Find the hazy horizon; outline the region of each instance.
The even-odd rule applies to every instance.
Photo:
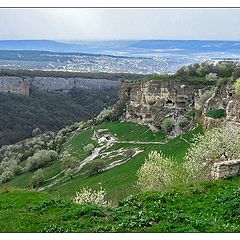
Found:
[[[148,9],[87,9],[80,8],[72,9],[60,9],[54,8],[52,9],[0,9],[0,40],[50,40],[66,42],[89,41],[116,41],[120,40],[124,41],[139,40],[178,40],[223,41],[240,41],[240,34],[237,30],[240,24],[240,9],[176,9],[165,9],[161,8],[155,9],[150,8]]]

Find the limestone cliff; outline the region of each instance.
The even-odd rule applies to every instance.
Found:
[[[29,95],[30,89],[32,88],[36,88],[42,91],[62,91],[66,92],[74,88],[88,89],[93,90],[98,90],[118,87],[120,81],[114,81],[106,79],[98,79],[76,78],[71,78],[49,77],[36,77],[30,78],[32,77],[25,78],[15,77],[11,77],[5,76],[7,77],[0,77],[0,92],[5,92],[9,93],[25,95]]]
[[[149,81],[123,82],[120,87],[120,100],[126,103],[125,111],[123,117],[124,119],[142,124],[148,124],[151,128],[156,130],[160,128],[160,125],[165,117],[173,117],[177,127],[179,121],[194,108],[197,107],[199,98],[204,91],[209,88],[205,86],[187,85],[180,82],[172,81],[151,80]]]
[[[232,82],[230,82],[225,85],[218,87],[216,87],[212,97],[206,102],[202,116],[202,122],[205,129],[210,129],[217,126],[222,126],[227,124],[234,125],[239,125],[240,127],[240,97],[235,94],[235,92],[234,87]],[[225,113],[225,117],[219,119],[215,119],[208,117],[207,118],[207,113],[209,110],[213,110],[216,109],[224,109]]]
[[[7,77],[0,77],[0,91],[2,92],[18,94],[25,95],[29,95],[30,83],[31,80],[29,78],[23,79],[19,77],[11,77],[5,76]]]

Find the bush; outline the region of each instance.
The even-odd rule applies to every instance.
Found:
[[[173,118],[165,118],[162,123],[161,127],[166,134],[170,133],[174,126],[174,122]]]
[[[109,203],[105,200],[106,196],[106,192],[105,190],[101,188],[100,190],[93,190],[90,188],[83,188],[80,192],[76,192],[76,197],[74,198],[74,202],[78,204],[85,205],[92,204],[100,206],[107,206],[108,204]]]
[[[74,170],[70,168],[68,168],[65,172],[65,176],[68,178],[72,179],[74,174]]]
[[[131,157],[136,153],[136,149],[132,148],[131,149],[127,149],[125,153],[126,158],[127,157]]]
[[[225,127],[223,128],[216,128],[206,132],[204,136],[202,135],[198,135],[194,138],[194,142],[191,144],[185,157],[185,165],[188,172],[188,178],[193,179],[197,179],[208,177],[210,174],[212,166],[215,162],[231,160],[240,158],[240,128],[236,127]]]
[[[111,107],[107,107],[109,108],[104,108],[98,115],[96,118],[97,123],[101,123],[106,121],[110,121],[114,119],[114,109]]]
[[[30,185],[35,188],[36,187],[40,186],[44,181],[44,174],[43,169],[38,169],[34,174],[31,180],[30,181]]]
[[[207,90],[200,96],[199,103],[201,107],[202,108],[208,99],[212,96],[213,92],[213,90]]]
[[[0,184],[3,183],[7,182],[13,178],[13,173],[11,171],[7,170],[8,171],[5,171],[1,174],[0,179]]]
[[[216,73],[210,73],[205,76],[206,81],[216,81],[217,79],[218,78]]]
[[[95,147],[94,146],[91,142],[90,144],[89,144],[85,146],[84,146],[83,150],[86,152],[92,152]]]
[[[234,85],[235,89],[235,91],[236,95],[240,96],[240,78],[238,78],[235,83]]]
[[[189,122],[187,118],[185,117],[184,117],[180,120],[179,125],[179,126],[182,130],[183,129],[188,126]]]
[[[28,158],[27,161],[26,167],[28,171],[32,171],[45,166],[54,160],[56,160],[58,156],[57,152],[53,150],[40,150],[33,155],[33,156]]]
[[[212,109],[214,110],[209,110],[206,115],[208,117],[214,118],[215,119],[219,119],[225,116],[225,110],[223,109]]]
[[[90,163],[90,167],[88,171],[88,175],[90,176],[98,173],[103,169],[106,167],[106,163],[102,160],[98,160],[96,161],[92,161],[94,162]]]
[[[177,183],[178,179],[176,168],[173,159],[170,158],[165,156],[161,153],[162,152],[158,153],[155,151],[153,152],[152,152],[148,155],[148,159],[145,160],[145,162],[138,171],[137,174],[138,177],[137,186],[141,191],[160,191],[166,187],[168,187]]]

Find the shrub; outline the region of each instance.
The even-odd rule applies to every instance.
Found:
[[[170,133],[174,126],[174,122],[173,118],[165,118],[162,123],[161,127],[165,133]]]
[[[180,120],[179,125],[179,126],[182,130],[183,129],[188,126],[189,121],[188,120],[186,117],[184,117]]]
[[[217,79],[218,78],[216,73],[210,73],[205,76],[206,81],[216,81]]]
[[[36,128],[32,130],[32,135],[33,137],[41,134],[42,132],[40,128]]]
[[[64,168],[72,168],[76,166],[79,162],[76,158],[68,156],[66,158],[65,156],[62,160],[62,164]]]
[[[220,128],[216,128],[206,132],[204,136],[200,135],[195,136],[194,141],[190,146],[187,153],[185,157],[185,165],[188,172],[188,178],[193,179],[198,179],[208,177],[211,171],[211,166],[212,168],[213,163],[225,160],[231,160],[240,158],[240,128],[236,127],[232,127],[228,127]]]
[[[206,115],[208,117],[214,118],[215,119],[219,119],[225,116],[225,110],[223,109],[212,109],[214,110],[209,110]]]
[[[176,168],[173,159],[170,158],[165,156],[164,154],[153,151],[155,152],[151,152],[148,156],[148,159],[145,160],[145,162],[138,171],[137,174],[138,177],[137,186],[141,191],[159,191],[165,188],[166,187],[173,185],[177,183],[178,179]]]
[[[236,95],[240,96],[240,78],[238,78],[235,83],[234,85],[235,89],[235,91]]]
[[[218,78],[216,84],[217,86],[221,86],[226,84],[229,80],[228,78]]]
[[[28,158],[26,166],[27,170],[32,171],[41,167],[43,167],[45,166],[54,160],[56,160],[58,155],[56,151],[52,150],[40,150],[33,155],[33,156]]]
[[[201,96],[199,100],[199,103],[201,107],[203,107],[207,100],[212,96],[213,92],[213,90],[206,90]]]
[[[196,70],[196,74],[200,76],[205,77],[207,73],[208,75],[209,71],[209,66],[207,62],[205,62],[201,63],[201,64]]]
[[[13,173],[11,171],[7,170],[3,172],[0,177],[0,184],[3,183],[7,182],[13,178]]]
[[[72,179],[74,174],[74,170],[70,168],[68,168],[65,172],[65,176],[68,178]]]
[[[94,147],[95,148],[93,144],[91,143],[89,144],[85,146],[84,145],[84,149],[83,147],[84,151],[89,152],[93,151]]]
[[[85,205],[92,204],[100,206],[107,206],[108,204],[109,203],[105,200],[106,196],[106,192],[104,189],[100,188],[100,190],[93,190],[90,188],[83,188],[80,192],[76,192],[76,197],[74,198],[74,202],[78,204]]]
[[[98,173],[103,169],[106,167],[106,163],[102,160],[98,160],[96,161],[95,161],[91,163],[90,162],[90,167],[88,171],[88,175],[90,176]]]
[[[34,174],[31,180],[30,181],[30,185],[33,187],[37,187],[41,185],[44,181],[44,174],[43,169],[38,169]]]
[[[109,121],[114,119],[114,109],[111,107],[107,107],[109,108],[104,108],[99,114],[96,118],[96,121],[99,123],[101,123],[105,121]]]
[[[133,148],[129,149],[127,149],[125,153],[126,157],[132,157],[136,152],[137,151]]]

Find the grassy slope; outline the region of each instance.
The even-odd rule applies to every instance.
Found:
[[[52,187],[48,191],[49,193],[66,197],[71,198],[76,194],[74,193],[84,187],[88,187],[97,189],[101,186],[106,189],[108,194],[107,197],[112,200],[117,201],[122,199],[129,195],[137,192],[137,190],[134,186],[135,181],[137,180],[136,173],[137,171],[143,163],[149,152],[154,150],[163,152],[166,154],[173,156],[176,161],[181,162],[188,147],[188,144],[183,140],[178,137],[165,144],[153,145],[155,144],[145,144],[143,145],[123,143],[115,144],[108,150],[122,148],[138,147],[144,151],[125,164],[104,172],[90,177],[80,174],[72,180],[68,180]],[[116,134],[119,140],[152,141],[160,141],[164,139],[164,134],[160,133],[153,134],[146,126],[142,126],[134,123],[126,122],[111,122],[94,127],[97,129],[109,129],[114,134]],[[93,129],[88,129],[76,135],[67,142],[64,145],[63,149],[67,149],[71,154],[71,156],[79,161],[85,158],[87,154],[82,148],[89,143],[94,143],[91,139],[93,133]],[[33,174],[31,173],[26,173],[16,177],[5,185],[7,186],[20,187],[26,187]],[[43,168],[47,179],[52,177],[63,169],[60,161],[56,161],[50,166]],[[200,127],[184,135],[185,139],[190,140],[193,135],[202,131]]]
[[[0,232],[7,232],[105,232],[113,231],[116,232],[155,232],[240,232],[240,218],[239,203],[240,191],[239,186],[240,182],[240,178],[236,177],[227,180],[205,181],[194,184],[187,184],[179,186],[173,190],[169,190],[161,193],[151,193],[139,194],[128,198],[120,203],[119,207],[112,209],[107,209],[94,206],[81,206],[60,198],[54,198],[45,193],[30,192],[21,190],[12,190],[0,188]]]
[[[121,143],[123,144],[115,144],[111,149],[125,148],[129,148],[132,146],[136,147],[137,145],[140,149],[144,149],[144,151],[126,163],[122,165],[112,169],[96,175],[89,177],[87,177],[80,175],[74,179],[53,187],[49,191],[50,193],[63,195],[72,197],[76,191],[84,187],[97,188],[101,186],[106,189],[108,194],[108,198],[112,200],[119,200],[124,198],[130,194],[135,193],[137,190],[134,186],[135,181],[137,180],[136,173],[137,171],[144,162],[145,159],[150,151],[161,151],[166,154],[173,156],[177,160],[175,161],[181,162],[186,151],[189,145],[183,140],[178,137],[171,141],[166,144],[159,145],[155,145],[149,144],[144,145]],[[198,133],[202,131],[200,127],[184,135],[184,139],[190,140],[193,135]],[[128,136],[130,131],[126,131],[124,137],[133,138],[134,140],[134,136]],[[152,139],[155,137],[149,136],[148,139]],[[107,126],[101,126],[102,128]]]

